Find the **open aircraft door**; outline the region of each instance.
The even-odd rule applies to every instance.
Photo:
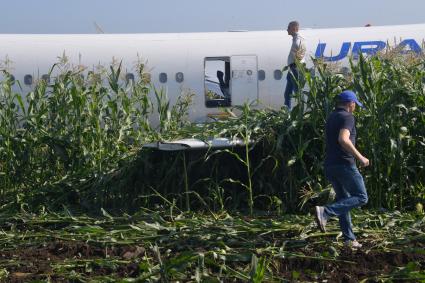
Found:
[[[258,100],[258,85],[257,62],[257,55],[238,55],[236,56],[231,56],[231,80],[230,82],[232,98],[232,105],[242,105],[246,102],[252,102]]]

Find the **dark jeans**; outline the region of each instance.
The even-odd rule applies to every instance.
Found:
[[[325,174],[327,179],[332,183],[336,196],[334,203],[325,206],[325,212],[327,217],[332,216],[338,216],[341,230],[346,241],[347,240],[354,240],[356,239],[352,229],[350,210],[353,208],[359,207],[367,203],[368,198],[362,175],[360,173],[355,165],[336,165],[332,166],[325,166]]]
[[[291,103],[292,93],[293,93],[298,91],[298,87],[299,73],[296,66],[294,65],[289,67],[288,73],[286,78],[287,82],[284,94],[285,104],[290,111],[291,109]]]

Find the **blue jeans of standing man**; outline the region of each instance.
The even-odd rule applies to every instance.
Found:
[[[295,64],[294,64],[289,67],[288,73],[286,78],[287,82],[285,90],[284,95],[285,102],[283,103],[289,108],[287,109],[291,110],[291,103],[292,93],[297,92],[298,90],[298,85],[299,73]]]
[[[350,210],[354,208],[359,207],[367,203],[368,198],[362,175],[360,173],[355,165],[334,165],[332,166],[325,166],[325,173],[326,177],[331,183],[336,194],[335,202],[329,205],[324,206],[324,210],[327,217],[334,216],[338,216],[341,230],[346,241],[350,240],[354,241],[356,239],[352,229]]]

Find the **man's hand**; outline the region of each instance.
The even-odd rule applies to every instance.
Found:
[[[361,156],[360,160],[359,158],[360,165],[361,167],[365,167],[369,166],[370,162],[369,159],[365,158],[367,157]]]
[[[340,131],[338,139],[339,144],[347,151],[351,153],[360,163],[360,167],[365,167],[369,166],[369,159],[368,159],[361,154],[355,147],[349,138],[350,136],[350,131],[344,128],[340,130]]]
[[[282,69],[282,72],[284,72],[288,70],[289,68],[290,67],[286,66]]]

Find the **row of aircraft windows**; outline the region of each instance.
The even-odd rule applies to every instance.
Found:
[[[33,83],[33,76],[28,74],[24,76],[24,84],[27,85],[32,85]],[[181,83],[184,81],[184,74],[181,72],[179,72],[175,74],[175,78],[176,82]],[[159,76],[159,80],[161,83],[165,83],[168,81],[168,77],[167,73],[160,73]],[[264,70],[259,70],[258,73],[258,80],[263,82],[266,78],[266,74]],[[275,70],[273,74],[274,79],[277,80],[281,80],[282,78],[282,71],[280,70]],[[135,80],[135,77],[133,73],[127,73],[125,76],[126,82],[133,81]],[[50,76],[47,74],[41,75],[41,79],[49,83],[50,81]],[[14,83],[15,77],[11,74],[11,79]],[[84,78],[82,74],[82,78]]]
[[[276,70],[273,72],[273,76],[275,80],[281,80],[283,75],[281,70]],[[258,80],[260,81],[264,81],[266,78],[266,74],[264,70],[259,70],[258,73]],[[159,76],[159,81],[162,83],[166,83],[168,79],[167,77],[167,73],[160,73]],[[184,77],[183,73],[179,72],[180,73],[176,73],[175,80],[180,83],[183,82],[184,78]]]
[[[32,85],[33,83],[33,76],[29,74],[28,74],[24,76],[24,84],[27,85]],[[130,80],[134,81],[135,78],[133,73],[127,73],[125,76],[125,77],[127,84]],[[50,76],[47,74],[45,74],[41,76],[41,79],[47,82],[48,84],[50,81]],[[14,85],[15,82],[15,76],[13,75],[9,75],[11,76],[11,80]],[[81,78],[84,79],[84,75],[80,74]]]

